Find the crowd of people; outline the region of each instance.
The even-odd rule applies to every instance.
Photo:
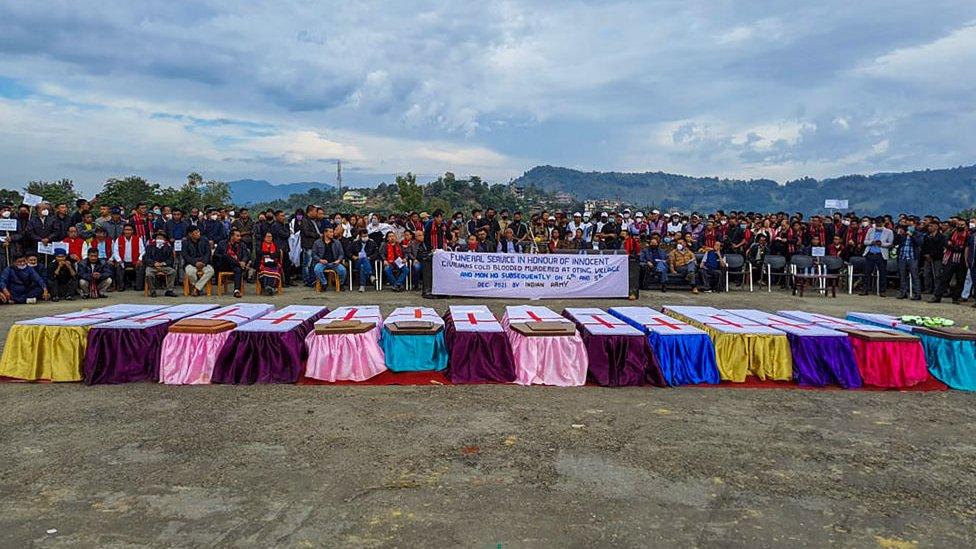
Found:
[[[199,296],[218,273],[229,273],[238,298],[246,281],[257,281],[265,294],[274,295],[281,287],[299,284],[328,288],[330,276],[340,289],[351,276],[362,293],[381,275],[393,291],[404,291],[410,281],[415,289],[422,289],[424,262],[434,250],[507,253],[617,253],[630,255],[639,272],[640,288],[647,289],[684,283],[693,292],[720,290],[729,254],[736,254],[756,273],[762,272],[768,256],[833,256],[847,262],[857,255],[864,258],[859,292],[886,295],[888,260],[898,261],[899,298],[919,300],[927,292],[935,303],[948,296],[955,302],[963,301],[976,274],[976,219],[907,215],[872,217],[838,213],[828,216],[737,211],[687,214],[652,211],[584,212],[539,211],[530,215],[491,208],[448,214],[442,211],[360,215],[327,212],[314,204],[290,214],[273,209],[252,213],[246,208],[203,207],[184,211],[164,205],[139,203],[133,209],[78,200],[72,212],[66,204],[0,205],[0,219],[16,220],[16,230],[0,231],[4,252],[0,256],[0,302],[31,303],[41,300],[105,298],[108,292],[131,289],[175,297],[175,286],[182,283],[188,295]]]

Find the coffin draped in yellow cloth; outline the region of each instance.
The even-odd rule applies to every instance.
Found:
[[[0,376],[29,380],[78,381],[82,379],[81,367],[87,347],[87,336],[90,326],[61,326],[23,325],[15,324],[10,329],[0,362]]]
[[[665,307],[664,312],[675,318],[686,322],[707,332],[714,344],[719,372],[722,380],[737,382],[743,382],[749,374],[763,380],[769,379],[781,381],[792,381],[792,356],[786,334],[759,325],[753,326],[751,320],[735,317],[728,325],[720,320],[729,314],[710,307]],[[708,311],[693,311],[700,314],[682,314],[684,309],[708,309]],[[715,322],[703,322],[707,312],[709,317],[716,317]]]

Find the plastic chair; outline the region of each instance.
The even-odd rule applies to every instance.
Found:
[[[853,283],[855,275],[864,274],[866,267],[866,258],[859,255],[851,256],[848,262],[848,267],[847,271],[848,275],[848,282],[849,294],[853,294]]]
[[[785,256],[768,254],[764,257],[763,264],[763,270],[765,271],[767,280],[767,291],[771,293],[773,278],[775,277],[788,278],[790,274],[786,271],[787,261]],[[778,270],[782,272],[772,272],[775,270]]]
[[[789,265],[792,277],[794,277],[802,271],[813,270],[814,264],[813,257],[808,255],[796,254],[790,258]],[[793,286],[795,284],[795,278],[791,281]]]
[[[838,274],[845,268],[845,264],[842,258],[838,256],[826,256],[821,258],[821,263],[829,274]]]
[[[751,265],[746,263],[744,257],[740,254],[726,254],[724,257],[726,263],[725,276],[725,285],[726,291],[730,291],[730,286],[729,282],[730,276],[734,275],[741,276],[743,281],[748,277],[750,293],[753,289],[753,281]]]

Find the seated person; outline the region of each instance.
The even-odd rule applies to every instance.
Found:
[[[115,279],[118,291],[124,291],[127,271],[132,273],[135,280],[135,287],[141,291],[143,287],[142,273],[143,259],[145,252],[144,244],[140,238],[136,236],[134,226],[130,224],[126,224],[123,229],[123,233],[115,242],[113,259],[116,265],[116,274]]]
[[[39,298],[45,300],[49,298],[47,283],[34,269],[29,266],[25,257],[19,256],[14,259],[14,264],[4,269],[0,275],[0,303],[35,303]]]
[[[473,235],[469,235],[467,239],[467,243],[463,250],[463,251],[476,253],[485,251],[483,245],[479,244],[477,236]]]
[[[272,296],[277,293],[279,285],[282,281],[283,272],[282,263],[282,255],[274,241],[273,235],[269,232],[265,232],[261,242],[256,251],[256,255],[253,266],[256,272],[257,279],[261,286],[265,295]]]
[[[408,243],[404,248],[404,254],[406,258],[410,263],[411,275],[411,280],[414,288],[420,288],[420,283],[424,260],[430,255],[430,250],[424,239],[424,233],[418,230],[414,235],[414,239],[412,243]],[[458,251],[457,246],[457,231],[452,231],[450,239],[445,245],[445,249],[452,251]]]
[[[695,257],[694,253],[686,247],[683,241],[679,241],[668,255],[668,261],[669,273],[673,275],[683,275],[692,286],[692,294],[698,294]]]
[[[78,230],[76,226],[69,226],[68,229],[67,236],[62,240],[67,244],[68,248],[67,256],[70,261],[74,263],[81,261],[84,257],[84,250],[87,246],[87,242],[78,234]]]
[[[623,248],[626,252],[628,256],[639,257],[641,250],[639,236],[630,233],[626,230],[621,230],[620,238],[623,242]]]
[[[401,245],[397,242],[395,233],[391,231],[387,233],[386,240],[381,247],[378,255],[383,262],[384,273],[388,282],[396,292],[403,291],[406,283],[407,270]]]
[[[343,285],[346,279],[346,268],[342,264],[344,257],[344,252],[342,244],[334,238],[334,228],[324,228],[321,238],[316,240],[312,249],[313,272],[322,289],[326,289],[328,285],[325,271],[334,271],[339,279],[339,287]]]
[[[77,292],[77,273],[73,263],[63,250],[58,249],[55,255],[55,261],[51,269],[49,277],[49,285],[52,303],[62,300],[73,301]]]
[[[215,249],[213,257],[213,265],[216,272],[233,272],[234,291],[233,295],[237,298],[241,297],[244,274],[248,268],[249,251],[243,242],[241,232],[234,229],[227,240],[220,242]]]
[[[174,253],[172,245],[168,241],[165,231],[159,229],[155,234],[155,238],[146,249],[145,258],[145,276],[150,292],[150,297],[157,297],[158,275],[163,275],[165,279],[165,295],[169,297],[175,297],[173,290],[176,277],[176,272],[174,266]]]
[[[183,241],[181,250],[186,278],[190,285],[190,296],[197,296],[201,294],[214,274],[214,269],[210,264],[212,257],[211,243],[203,236],[199,226],[191,226],[187,232],[187,236]]]
[[[26,261],[28,266],[32,269],[47,283],[49,279],[48,274],[48,270],[46,262],[44,263],[40,262],[37,254],[33,252],[26,253]]]
[[[648,240],[648,245],[640,252],[639,263],[641,268],[640,275],[640,283],[642,288],[647,287],[652,279],[656,276],[661,285],[661,290],[666,292],[666,285],[668,273],[668,268],[667,255],[660,246],[660,240],[657,234],[652,234]]]
[[[99,249],[90,246],[85,260],[77,264],[79,291],[84,299],[93,298],[106,298],[105,293],[112,283],[113,267],[104,260],[99,258]]]
[[[757,241],[752,244],[746,251],[745,258],[750,265],[754,273],[762,273],[765,256],[769,253],[769,246],[767,234],[761,233],[757,237]],[[759,284],[765,284],[761,279]]]
[[[703,254],[700,264],[700,268],[701,278],[706,292],[717,291],[721,290],[721,282],[723,281],[722,272],[727,266],[724,258],[721,253],[722,244],[721,241],[716,241],[714,247],[702,246],[701,251]]]
[[[376,259],[378,255],[378,249],[374,241],[369,238],[368,233],[365,229],[359,229],[356,240],[351,242],[349,248],[349,254],[355,270],[359,272],[359,291],[364,293],[366,284],[373,284],[375,280],[373,269],[373,263]]]

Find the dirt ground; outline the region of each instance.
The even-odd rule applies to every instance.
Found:
[[[0,547],[271,546],[536,547],[540,546],[727,547],[976,547],[976,395],[959,392],[863,392],[710,388],[565,388],[498,386],[217,386],[169,387],[147,384],[89,387],[78,384],[0,384]],[[844,296],[834,299],[740,292],[724,294],[645,293],[639,305],[698,304],[771,310],[797,308],[842,315],[848,310],[945,315],[976,327],[974,308]],[[381,304],[385,313],[399,305],[429,304],[441,310],[451,303],[478,300],[422,300],[417,294],[322,294],[291,288],[273,303]],[[0,308],[0,335],[16,320],[82,308],[83,302]],[[595,302],[543,301],[557,311],[566,305],[611,307],[629,302],[606,300]],[[129,291],[106,302],[143,302],[143,296]],[[496,312],[513,301],[488,302]]]

